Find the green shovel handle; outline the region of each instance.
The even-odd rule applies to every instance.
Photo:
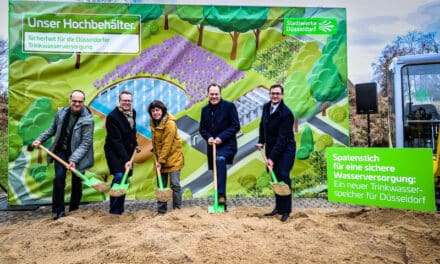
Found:
[[[121,184],[125,184],[126,180],[131,169],[130,168],[126,168],[122,178],[121,180]],[[135,149],[129,161],[130,161],[131,164],[133,164],[134,158],[137,151],[135,150],[137,149]]]
[[[157,161],[156,155],[154,155],[154,166],[156,170],[157,179],[159,188],[159,190],[163,190],[164,188],[163,182],[161,174],[160,169],[156,167]]]

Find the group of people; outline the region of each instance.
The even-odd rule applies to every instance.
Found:
[[[59,109],[51,126],[32,143],[37,147],[53,136],[55,139],[49,149],[67,163],[67,168],[55,160],[55,175],[52,198],[52,210],[55,220],[66,216],[64,199],[66,172],[74,168],[82,173],[94,165],[93,138],[94,123],[92,113],[84,104],[86,95],[80,90],[73,90],[70,95],[70,105]],[[222,99],[220,85],[210,84],[207,89],[209,103],[202,108],[199,131],[208,144],[207,153],[209,170],[216,166],[218,179],[217,183],[218,203],[227,208],[226,194],[227,166],[232,164],[238,149],[236,135],[241,130],[237,109],[233,103]],[[284,89],[281,85],[277,84],[270,87],[269,92],[270,101],[264,105],[259,130],[259,139],[256,148],[264,149],[267,157],[266,166],[273,170],[279,181],[283,181],[290,187],[291,183],[289,175],[294,163],[296,148],[293,130],[294,117],[289,108],[283,102]],[[170,178],[170,187],[173,192],[172,209],[180,209],[182,205],[182,191],[180,183],[180,174],[184,164],[182,141],[177,129],[175,117],[167,111],[167,107],[161,101],[155,100],[148,105],[155,168],[159,171],[165,186]],[[122,91],[119,96],[117,105],[106,118],[105,126],[107,133],[104,147],[105,155],[109,170],[113,177],[111,185],[120,184],[125,171],[131,171],[133,167],[132,156],[140,150],[136,136],[136,111],[132,107],[133,95],[128,91]],[[275,194],[275,208],[264,216],[281,215],[280,221],[285,222],[289,217],[292,205],[291,195],[283,196]],[[82,193],[81,179],[73,176],[69,211],[78,210]],[[110,197],[110,214],[122,214],[124,210],[125,195],[118,197]],[[158,213],[167,213],[167,203],[158,201],[157,206]],[[212,154],[214,143],[216,147],[215,166]],[[53,159],[48,156],[48,163]]]

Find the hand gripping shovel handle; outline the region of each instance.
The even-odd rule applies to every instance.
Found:
[[[154,156],[154,163],[156,164],[154,164],[156,171],[157,178],[160,191],[161,190],[165,189],[164,188],[162,179],[160,169],[156,166],[157,162],[157,159],[155,155]]]
[[[126,168],[122,179],[121,180],[121,184],[124,184],[126,181],[126,179],[131,169],[130,168]],[[130,159],[130,163],[133,164],[134,158],[136,153],[136,149],[135,149]]]
[[[164,186],[160,170],[156,165],[157,164],[157,160],[156,155],[152,155],[154,156],[154,165],[156,169],[157,179],[158,185],[158,189],[156,189],[156,196],[158,201],[161,202],[167,202],[173,199],[173,191],[169,188],[164,188]]]
[[[125,183],[128,175],[130,171],[130,168],[126,168],[120,183],[115,183],[113,184],[109,194],[112,197],[120,197],[126,194],[126,191],[130,185]],[[130,159],[130,162],[133,163],[136,152],[136,149],[135,149]]]
[[[278,182],[278,181],[275,174],[272,169],[271,167],[267,166],[267,158],[265,155],[263,150],[261,149],[259,149],[259,150],[262,155],[270,174],[271,174],[273,182],[271,183],[272,187],[275,193],[281,196],[286,196],[291,194],[291,192],[290,187],[283,182],[284,181]]]
[[[46,152],[53,158],[65,167],[68,168],[69,166],[69,164],[56,155],[48,149],[42,145],[37,146],[42,149]],[[87,181],[88,179],[87,177],[77,170],[73,168],[70,168],[70,170],[80,177],[82,180]]]
[[[104,192],[108,190],[109,188],[108,184],[97,179],[93,177],[89,179],[79,171],[77,169],[71,168],[69,169],[76,174],[77,176],[81,178],[83,183],[88,186],[94,188],[96,191],[100,192]],[[69,168],[69,166],[67,162],[66,162],[56,155],[42,145],[40,143],[39,148],[44,150],[49,155],[65,167]]]
[[[278,183],[278,181],[271,167],[267,166],[267,158],[263,150],[264,149],[259,149],[260,152],[265,162],[267,169],[268,167],[269,173],[270,173],[272,177],[273,183]]]

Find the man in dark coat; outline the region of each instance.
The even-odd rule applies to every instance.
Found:
[[[130,160],[133,153],[137,147],[136,130],[136,111],[132,107],[132,94],[127,91],[122,91],[119,96],[119,105],[107,116],[105,125],[107,132],[104,148],[107,162],[110,172],[114,177],[111,185],[113,186],[116,183],[120,185],[125,169],[131,169],[132,167]],[[109,212],[112,214],[122,214],[124,210],[125,195],[118,197],[110,197],[110,208]]]
[[[216,144],[216,159],[218,182],[217,186],[218,192],[218,203],[224,205],[226,209],[226,192],[227,164],[232,164],[235,155],[237,151],[237,145],[236,134],[240,131],[240,126],[238,114],[234,104],[221,98],[221,89],[219,85],[215,84],[210,84],[207,89],[209,102],[202,110],[199,131],[201,135],[208,143],[207,153],[209,170],[213,170],[212,149],[212,144]]]
[[[285,182],[291,188],[290,172],[294,163],[296,148],[293,129],[294,121],[294,117],[290,109],[283,103],[283,96],[284,90],[281,85],[277,84],[270,87],[269,93],[270,101],[263,106],[263,111],[259,129],[259,140],[256,146],[259,150],[265,146],[265,151],[267,158],[267,166],[272,168],[278,180]],[[267,216],[274,216],[278,214],[282,215],[280,221],[285,222],[290,215],[292,204],[292,198],[291,194],[287,196],[282,196],[275,194],[275,200],[276,204],[275,209],[271,212],[264,215]]]

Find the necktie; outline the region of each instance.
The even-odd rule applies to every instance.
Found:
[[[274,114],[273,113],[275,109],[275,107],[271,106],[270,110],[270,114]]]

